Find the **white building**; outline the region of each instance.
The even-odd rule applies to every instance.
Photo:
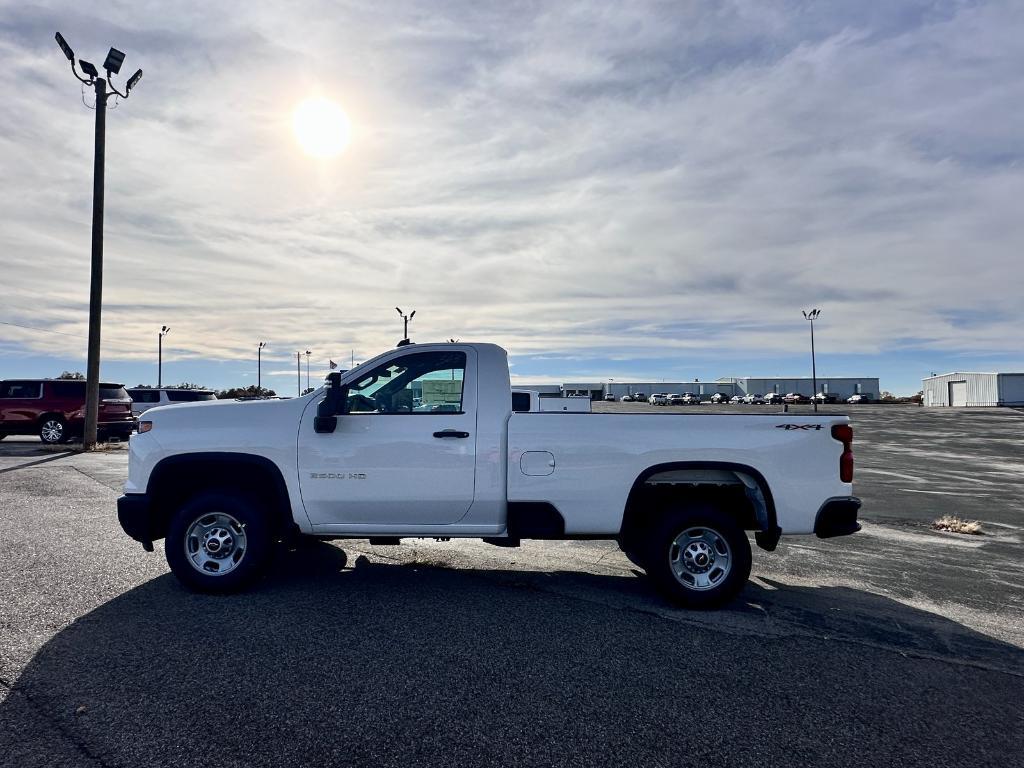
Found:
[[[923,379],[923,401],[925,406],[949,406],[960,407],[983,406],[1024,406],[1024,373],[966,372],[955,372],[933,376]]]
[[[796,393],[811,397],[815,392],[811,377],[733,377],[702,381],[616,381],[566,382],[559,385],[543,385],[515,384],[517,388],[538,390],[541,397],[585,396],[598,401],[610,393],[617,401],[623,396],[641,392],[647,397],[654,393],[679,394],[692,393],[704,400],[710,400],[713,395],[720,394],[727,396],[754,394],[762,396],[771,393],[782,395]],[[817,377],[817,389],[842,401],[855,394],[867,395],[873,401],[880,397],[879,379],[872,377]]]
[[[742,394],[754,394],[765,395],[771,393],[782,394],[795,393],[810,397],[814,395],[814,380],[810,377],[743,377],[736,379],[737,386],[742,390]],[[844,400],[855,394],[865,395],[874,401],[880,397],[879,379],[871,377],[817,377],[818,391]]]

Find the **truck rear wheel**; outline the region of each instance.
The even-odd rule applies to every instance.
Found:
[[[226,491],[202,492],[186,502],[171,520],[165,540],[165,554],[171,570],[183,585],[195,591],[218,593],[236,592],[248,587],[263,575],[271,551],[272,541],[267,516],[257,500],[247,495]]]
[[[731,600],[739,593],[748,579],[751,566],[751,548],[745,532],[730,516],[710,505],[695,505],[669,512],[649,530],[643,557],[646,571],[662,593],[673,602],[686,608],[715,608]]]

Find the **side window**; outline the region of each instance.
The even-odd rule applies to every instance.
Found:
[[[463,386],[466,361],[465,352],[415,352],[392,360],[372,370],[348,385],[349,389],[346,412],[353,414],[385,413],[390,414],[424,414],[462,411]]]
[[[5,399],[24,399],[39,398],[41,395],[41,382],[15,381],[7,381],[0,383],[0,398]]]
[[[530,412],[530,394],[525,392],[512,392],[512,408],[513,412]]]
[[[216,399],[214,393],[196,390],[167,390],[168,399],[172,402],[195,402]]]
[[[56,398],[84,398],[86,394],[86,387],[84,382],[80,381],[53,381],[48,384],[49,395]]]
[[[159,390],[143,389],[134,389],[129,391],[129,396],[134,402],[145,403],[156,403],[160,401]]]

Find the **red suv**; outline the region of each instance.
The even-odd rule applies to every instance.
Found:
[[[0,438],[16,434],[37,434],[44,443],[57,444],[83,432],[86,394],[86,382],[81,380],[22,379],[0,381]],[[99,383],[98,434],[103,437],[116,436],[126,439],[131,433],[135,425],[131,410],[131,399],[122,384]]]

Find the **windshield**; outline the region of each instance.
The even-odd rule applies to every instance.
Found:
[[[122,400],[129,401],[130,398],[126,390],[122,385],[106,384],[101,383],[99,386],[99,400]]]

